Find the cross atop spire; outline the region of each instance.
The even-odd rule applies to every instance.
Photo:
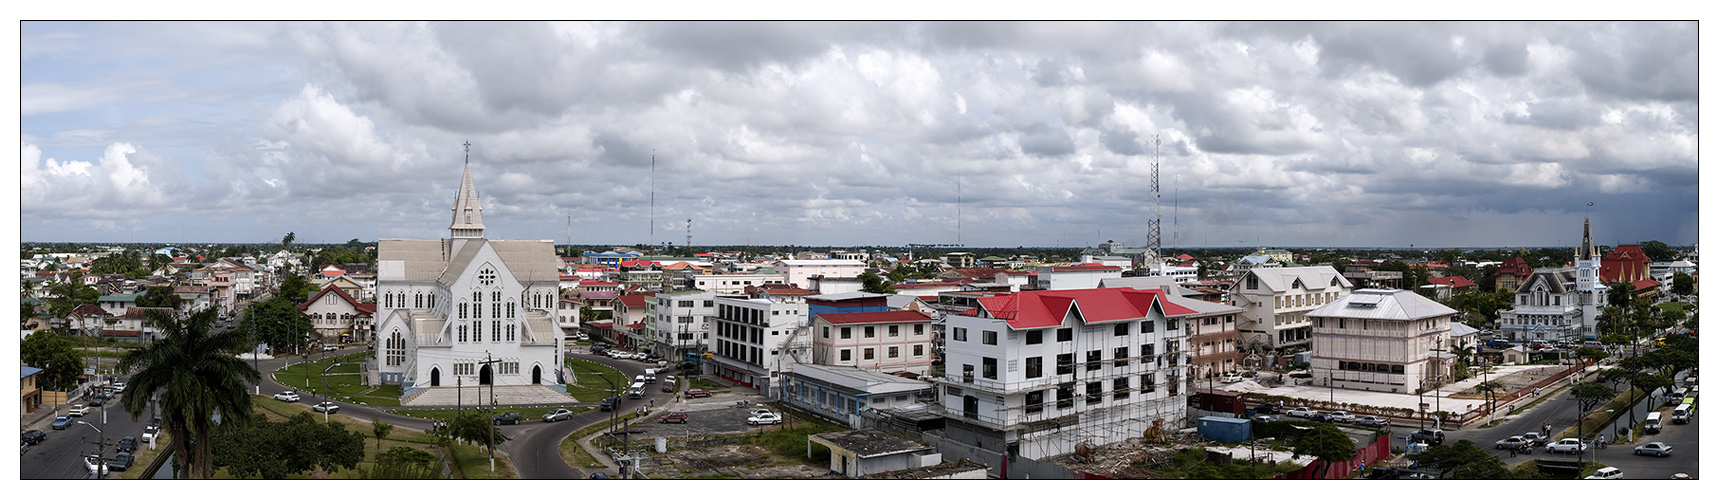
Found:
[[[465,163],[469,166],[469,153],[471,144],[468,140],[464,142],[465,156]]]

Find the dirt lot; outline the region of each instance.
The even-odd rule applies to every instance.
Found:
[[[653,458],[640,468],[651,478],[707,478],[774,479],[812,478],[829,476],[840,477],[826,468],[813,467],[800,461],[773,456],[768,450],[756,445],[737,444],[681,449],[670,449],[668,453],[660,455],[652,454]]]

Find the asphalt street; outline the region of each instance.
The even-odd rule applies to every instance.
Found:
[[[520,478],[525,479],[576,479],[588,477],[589,472],[569,466],[561,459],[558,451],[560,443],[575,430],[609,419],[612,413],[600,411],[584,412],[565,421],[549,423],[530,421],[504,428],[511,439],[501,445],[501,450],[508,454]],[[647,367],[654,366],[628,360],[616,360],[602,356],[594,356],[586,353],[568,352],[567,357],[594,362],[615,368],[628,378],[643,374]],[[616,412],[634,411],[649,401],[644,399],[636,400],[622,398]]]

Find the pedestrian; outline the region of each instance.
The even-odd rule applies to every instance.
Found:
[[[1509,450],[1510,457],[1514,458],[1517,456],[1517,452],[1518,446],[1513,445],[1508,448]]]

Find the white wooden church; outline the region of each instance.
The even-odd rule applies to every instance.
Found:
[[[381,239],[378,246],[377,297],[373,383],[399,384],[409,400],[417,392],[434,388],[466,387],[466,397],[472,397],[471,387],[479,385],[519,389],[546,388],[564,394],[559,373],[563,335],[554,315],[557,299],[559,258],[554,253],[553,240],[485,240],[482,213],[468,160],[452,211],[449,237],[444,239]],[[546,390],[525,391],[556,396]]]

